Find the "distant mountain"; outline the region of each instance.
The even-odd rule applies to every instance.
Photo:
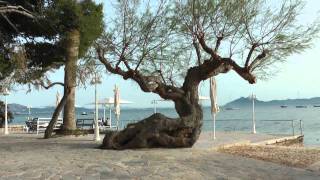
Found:
[[[28,107],[23,105],[12,103],[13,104],[8,104],[8,106],[9,110],[16,114],[28,114]],[[31,112],[44,113],[53,113],[55,109],[55,107],[53,106],[47,106],[45,107],[35,107],[31,108]],[[76,107],[76,112],[80,113],[83,112],[90,112],[94,110],[92,109],[82,107]]]
[[[10,111],[15,112],[27,112],[28,109],[27,106],[22,105],[13,103],[12,104],[8,104],[8,107]]]
[[[280,100],[262,101],[257,99],[255,100],[255,104],[258,106],[280,106],[284,105],[291,106],[304,105],[302,106],[315,105],[320,105],[320,97],[313,97],[315,98],[303,99],[294,99]],[[237,99],[226,104],[224,107],[228,107],[233,108],[247,106],[252,106],[252,100],[249,98],[242,97],[238,99]]]

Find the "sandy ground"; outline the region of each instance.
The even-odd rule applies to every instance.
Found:
[[[273,162],[289,166],[303,168],[307,168],[312,165],[320,161],[320,149],[314,148],[293,147],[275,146],[259,146],[245,145],[240,146],[235,146],[226,148],[222,148],[217,151],[221,152],[253,158],[261,160]]]
[[[220,153],[215,151],[196,148],[182,149],[163,149],[141,150],[127,150],[123,151],[101,150],[96,148],[99,144],[92,141],[92,136],[55,138],[48,140],[40,139],[40,136],[30,135],[16,135],[0,136],[0,179],[198,179],[304,179],[319,179],[320,175],[320,171],[311,171],[299,168],[295,168],[248,158]]]

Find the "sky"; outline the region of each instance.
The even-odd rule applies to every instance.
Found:
[[[216,76],[217,83],[218,99],[218,104],[222,105],[240,97],[247,97],[254,92],[259,100],[266,100],[296,98],[303,98],[320,97],[320,39],[315,39],[313,47],[300,54],[296,54],[288,57],[286,62],[278,66],[277,73],[273,74],[268,80],[258,80],[257,84],[251,85],[232,71],[229,73]],[[112,97],[115,84],[119,85],[121,99],[128,100],[135,103],[126,106],[131,107],[152,107],[151,100],[160,98],[157,94],[147,93],[142,92],[136,83],[132,81],[124,81],[121,77],[114,75],[104,75],[102,83],[98,85],[98,94],[99,98]],[[8,96],[8,103],[16,103],[28,106],[35,107],[51,106],[55,105],[56,92],[64,93],[62,87],[56,87],[49,90],[33,90],[27,94],[27,87],[19,86]],[[316,0],[307,0],[306,5],[299,18],[299,21],[304,23],[319,17],[320,1]],[[90,103],[94,102],[94,86],[88,86],[86,89],[82,88],[78,88],[76,94],[76,105],[81,106],[90,107]],[[56,72],[49,75],[53,81],[63,81],[63,67]],[[209,96],[209,81],[204,81],[200,87],[200,95],[205,96]],[[172,106],[171,102],[163,102],[157,106]],[[107,4],[105,4],[104,11],[111,7]],[[97,2],[108,2],[108,0],[97,0]],[[203,102],[204,106],[210,102]]]

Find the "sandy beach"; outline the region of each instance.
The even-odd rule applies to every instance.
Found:
[[[104,150],[98,149],[99,143],[92,142],[92,136],[70,137],[61,137],[48,140],[41,139],[41,136],[26,134],[14,134],[7,136],[0,135],[0,155],[1,159],[0,174],[1,179],[319,179],[320,171],[291,167],[270,162],[266,162],[249,158],[221,153],[214,150],[201,148],[177,149],[126,150],[122,151]]]

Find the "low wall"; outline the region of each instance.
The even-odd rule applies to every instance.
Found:
[[[296,136],[291,136],[280,138],[264,141],[257,143],[252,143],[255,145],[276,145],[287,146],[303,144],[303,142],[304,136],[302,135],[298,135]]]
[[[25,132],[25,130],[24,125],[9,125],[8,128],[9,133],[12,133],[10,132],[14,133],[18,133]],[[4,134],[5,128],[0,128],[0,134]]]

